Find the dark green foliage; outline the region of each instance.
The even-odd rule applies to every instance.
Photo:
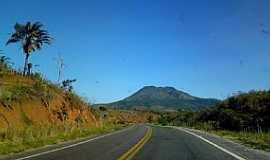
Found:
[[[173,125],[174,122],[176,118],[176,114],[174,113],[163,113],[163,115],[162,113],[158,119],[158,123],[162,125]]]
[[[151,115],[149,115],[147,119],[148,122],[151,123],[153,122],[153,116]]]
[[[164,123],[182,126],[188,126],[190,127],[219,129],[223,130],[244,131],[257,131],[255,132],[270,131],[270,91],[251,91],[248,93],[242,93],[238,95],[233,96],[221,102],[215,106],[211,107],[199,112],[194,112],[182,111],[180,110],[176,113],[164,113],[160,119],[160,123]]]
[[[219,124],[217,127],[225,129],[236,130],[270,130],[270,91],[251,91],[248,93],[242,93],[238,95],[231,97],[214,107],[204,111],[198,116],[198,120],[203,121],[215,121]]]
[[[99,109],[101,111],[107,111],[107,108],[102,106],[100,106]]]
[[[158,123],[162,125],[168,125],[169,123],[166,117],[167,116],[161,115],[158,120]]]
[[[62,86],[61,87],[69,91],[70,93],[73,89],[72,83],[76,82],[76,79],[68,79],[63,81],[62,82]]]

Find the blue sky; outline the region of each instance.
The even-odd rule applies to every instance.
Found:
[[[247,91],[253,89],[270,89],[270,32],[270,17],[270,0],[207,0],[203,1],[187,0],[106,0],[78,0],[74,1],[58,0],[27,0],[23,1],[19,0],[7,1],[1,2],[0,18],[0,48],[16,63],[16,67],[23,67],[23,56],[22,51],[18,44],[4,45],[16,22],[24,23],[28,21],[40,21],[53,36],[55,40],[51,46],[47,46],[32,55],[31,62],[40,65],[39,69],[49,80],[56,81],[57,77],[57,68],[54,59],[59,53],[64,58],[66,66],[64,72],[64,78],[76,78],[75,91],[95,103],[111,102],[126,97],[146,85],[167,86],[172,86],[196,96],[207,97],[224,98],[237,91]]]

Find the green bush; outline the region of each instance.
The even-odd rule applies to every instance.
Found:
[[[1,90],[0,95],[0,100],[3,105],[7,106],[11,105],[12,101],[13,103],[14,98],[12,92],[11,92],[7,90]]]

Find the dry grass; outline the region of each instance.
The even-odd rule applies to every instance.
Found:
[[[110,132],[121,129],[127,125],[113,124],[106,124],[99,127],[74,127],[73,125],[65,124],[61,125],[41,125],[31,126],[21,129],[17,129],[13,128],[0,130],[0,154],[6,154],[20,152],[24,151],[28,149],[40,147],[47,145],[55,144],[69,140],[72,140],[84,137],[94,136]]]
[[[254,132],[248,132],[240,131],[242,132],[231,131],[222,130],[218,131],[210,131],[210,132],[225,138],[238,141],[250,147],[267,151],[270,151],[270,132],[264,132],[260,133]]]
[[[146,111],[142,111],[124,110],[117,110],[111,109],[113,110],[104,111],[103,114],[105,115],[105,119],[110,122],[115,123],[149,123],[156,122],[158,118],[159,115],[157,114]]]

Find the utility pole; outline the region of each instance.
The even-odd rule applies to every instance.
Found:
[[[58,74],[58,76],[57,81],[59,85],[61,82],[62,77],[63,75],[63,71],[65,64],[64,65],[64,60],[60,55],[60,53],[56,59]]]

